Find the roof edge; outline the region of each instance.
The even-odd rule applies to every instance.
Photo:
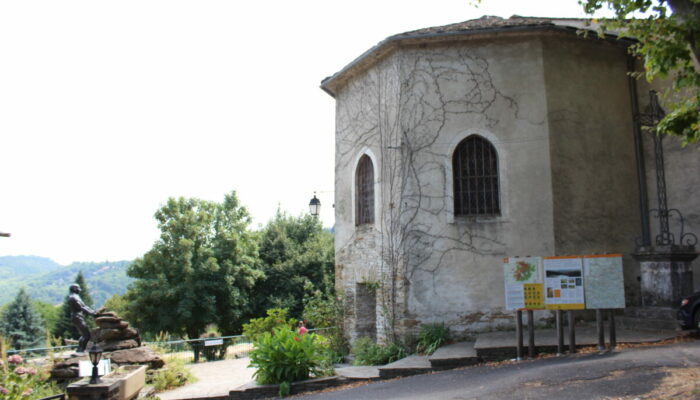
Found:
[[[357,68],[367,68],[383,58],[404,42],[433,39],[466,38],[477,35],[481,35],[489,33],[516,33],[528,31],[550,31],[563,32],[580,36],[580,31],[595,35],[595,38],[608,41],[623,42],[630,44],[637,42],[633,39],[625,37],[621,38],[614,34],[604,33],[602,38],[597,31],[590,29],[583,29],[572,26],[541,24],[534,24],[477,28],[457,31],[426,33],[404,33],[391,36],[383,40],[363,53],[337,72],[321,81],[320,88],[331,96],[335,98],[339,87],[348,79],[344,79],[349,72]]]

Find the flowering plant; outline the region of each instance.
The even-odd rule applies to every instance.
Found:
[[[51,386],[45,382],[43,378],[34,367],[24,366],[24,361],[21,356],[16,354],[8,357],[6,364],[0,360],[0,398],[4,400],[28,400],[36,396],[41,397],[45,394],[50,394]]]

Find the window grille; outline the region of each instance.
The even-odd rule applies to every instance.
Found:
[[[369,224],[374,223],[374,177],[373,164],[371,160],[367,155],[363,155],[360,159],[356,171],[356,225]]]
[[[476,135],[472,135],[463,140],[457,147],[453,155],[454,201],[454,209],[455,215],[468,216],[500,215],[499,190],[498,163],[496,150],[488,140]]]

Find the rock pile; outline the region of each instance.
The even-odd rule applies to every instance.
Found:
[[[165,363],[154,351],[147,347],[141,345],[141,339],[137,330],[129,327],[129,323],[123,320],[115,313],[102,310],[99,310],[95,320],[98,327],[91,332],[91,340],[88,344],[87,349],[92,348],[92,343],[96,342],[103,352],[102,359],[110,359],[113,367],[122,365],[145,364],[152,369],[157,369],[163,367]],[[78,377],[80,361],[89,360],[88,355],[73,354],[62,357],[62,360],[56,363],[51,372],[51,378],[59,380],[73,379]]]
[[[95,320],[98,328],[92,331],[92,341],[96,341],[98,346],[105,352],[127,349],[136,348],[141,345],[141,339],[139,333],[136,329],[129,327],[129,323],[124,321],[113,312],[103,312],[98,314]]]

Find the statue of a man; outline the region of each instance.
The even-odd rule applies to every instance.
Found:
[[[79,342],[77,350],[77,353],[83,353],[91,336],[90,331],[85,321],[83,313],[93,316],[95,316],[96,312],[84,304],[80,296],[81,289],[78,284],[72,284],[70,287],[70,294],[68,299],[68,303],[71,311],[71,321],[80,334]]]

